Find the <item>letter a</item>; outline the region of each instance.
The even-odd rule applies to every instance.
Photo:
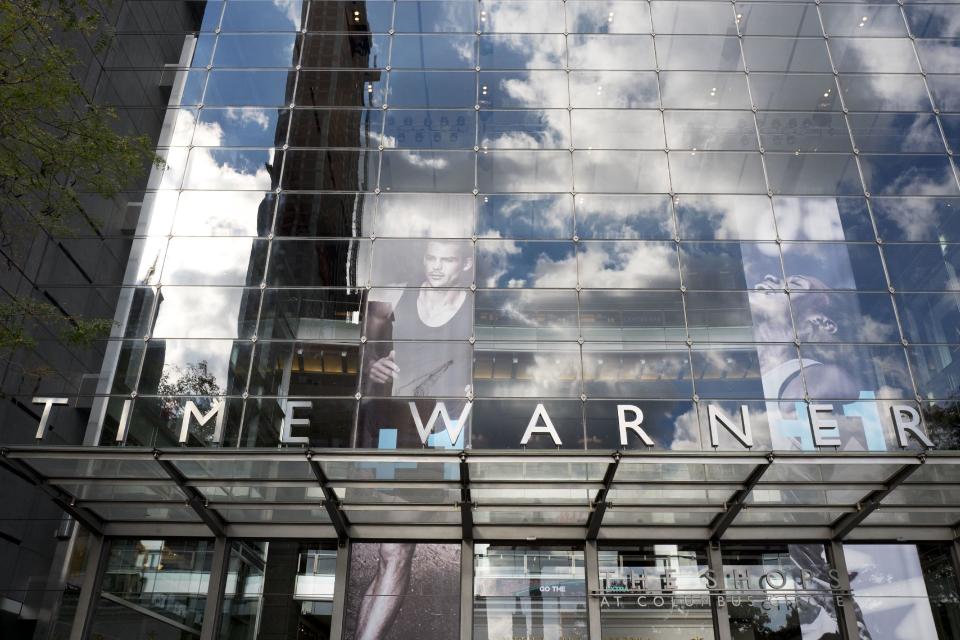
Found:
[[[532,434],[549,434],[553,440],[556,446],[562,446],[561,440],[543,404],[537,404],[535,411],[531,417],[521,441],[521,445],[526,446],[531,438]],[[542,419],[543,425],[538,425]]]

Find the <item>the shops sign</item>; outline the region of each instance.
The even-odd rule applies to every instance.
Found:
[[[457,443],[463,434],[473,409],[473,402],[465,401],[457,412],[449,409],[446,401],[434,401],[428,416],[423,414],[417,402],[406,402],[409,411],[411,428],[415,429],[421,443],[426,447],[431,436],[445,432],[451,443]],[[754,447],[754,433],[750,410],[747,404],[741,404],[737,413],[731,416],[720,405],[708,404],[706,408],[710,447],[721,447],[721,434],[732,436],[728,440],[747,450]],[[213,434],[205,440],[214,444],[222,443],[226,409],[225,399],[212,399],[205,413],[190,399],[183,400],[178,441],[186,444],[192,429],[213,424]],[[538,442],[552,442],[553,446],[561,449],[565,445],[544,403],[533,401],[528,419],[515,424],[517,440],[504,446],[527,447],[535,437]],[[638,443],[649,448],[657,446],[649,435],[642,404],[615,404],[616,436],[621,448],[634,447]],[[840,447],[843,443],[838,432],[840,425],[833,405],[812,403],[808,405],[806,425],[811,442],[817,447]],[[926,448],[934,448],[933,443],[922,430],[919,411],[913,406],[905,404],[891,404],[888,418],[900,447],[908,447],[913,439]],[[310,444],[307,436],[295,435],[295,430],[311,427],[311,419],[303,415],[314,406],[310,400],[288,400],[281,403],[284,412],[279,439],[282,444]],[[68,404],[68,398],[34,397],[33,402],[43,407],[35,439],[43,439],[54,406]],[[129,428],[132,400],[125,400],[122,407],[116,438],[117,442],[125,442]]]

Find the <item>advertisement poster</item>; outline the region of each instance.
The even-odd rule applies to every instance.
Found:
[[[453,640],[460,637],[460,582],[461,548],[459,544],[403,543],[356,543],[351,546],[351,552],[343,635],[344,640]]]

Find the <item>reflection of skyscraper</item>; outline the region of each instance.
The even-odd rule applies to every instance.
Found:
[[[271,189],[283,188],[278,202],[272,192],[262,202],[257,225],[262,236],[272,232],[279,238],[270,257],[269,284],[297,283],[307,286],[338,287],[309,290],[278,290],[264,307],[258,332],[262,338],[277,340],[321,339],[308,345],[290,345],[293,350],[262,345],[254,372],[264,377],[252,379],[250,387],[269,395],[316,395],[318,386],[327,389],[325,395],[353,396],[357,386],[352,382],[359,365],[358,347],[325,340],[332,334],[346,336],[359,321],[358,264],[362,258],[355,240],[320,240],[316,238],[354,238],[361,235],[371,200],[364,194],[374,189],[376,176],[369,174],[368,166],[375,170],[377,152],[364,149],[381,114],[369,110],[368,86],[380,80],[381,71],[372,68],[386,63],[375,58],[365,2],[314,3],[303,18],[304,32],[299,36],[292,65],[301,67],[288,75],[287,96],[295,109],[283,112],[274,143],[277,150],[271,174]],[[273,401],[247,410],[245,436],[263,444],[275,442],[279,434],[279,405]]]

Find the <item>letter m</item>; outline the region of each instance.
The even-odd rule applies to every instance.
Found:
[[[219,399],[214,401],[212,407],[205,415],[200,412],[193,400],[188,400],[185,405],[184,410],[179,438],[180,443],[186,443],[188,435],[191,417],[195,417],[198,423],[201,427],[207,424],[216,415],[215,427],[213,437],[213,442],[219,444],[222,438],[222,431],[225,414],[225,400]]]

